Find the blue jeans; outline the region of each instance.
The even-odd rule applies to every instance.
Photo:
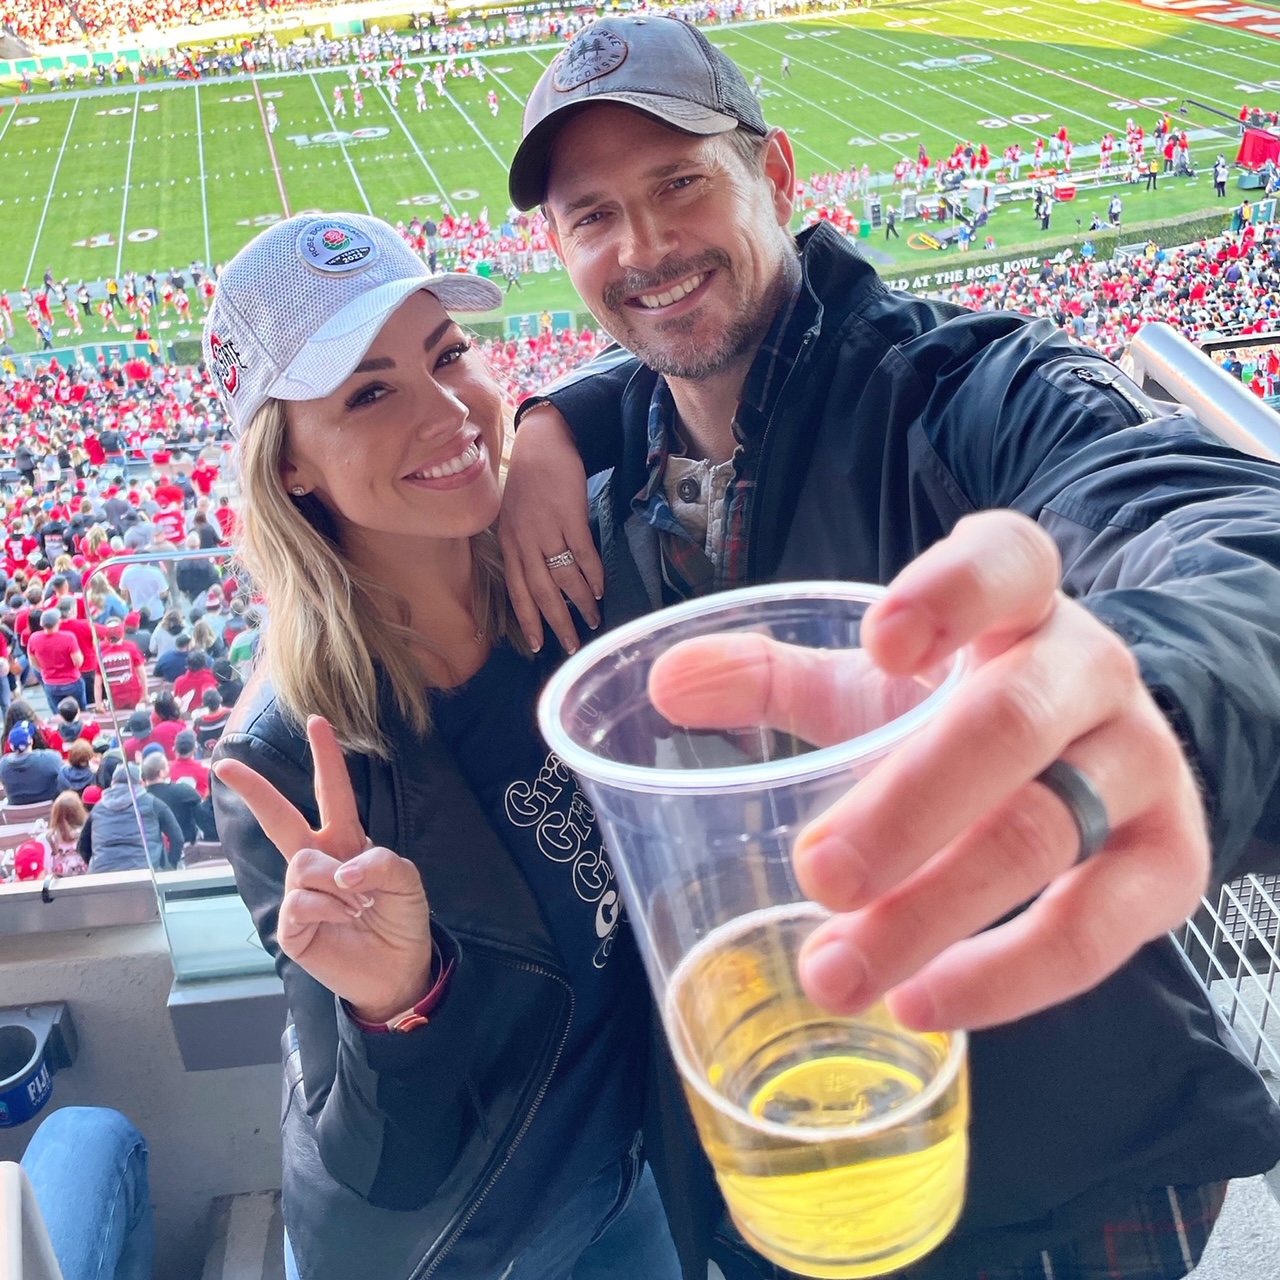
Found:
[[[64,1280],[151,1280],[154,1260],[153,1214],[148,1181],[148,1146],[142,1134],[119,1111],[97,1107],[65,1107],[48,1114],[31,1138],[21,1163],[33,1185]]]
[[[67,697],[74,697],[81,709],[87,705],[84,699],[84,684],[82,679],[73,683],[57,685],[41,681],[49,706],[50,712],[56,714],[58,702]]]
[[[652,1172],[638,1154],[631,1154],[604,1169],[558,1212],[534,1242],[495,1276],[475,1280],[680,1280],[681,1268]],[[284,1242],[286,1280],[300,1280],[287,1233]]]

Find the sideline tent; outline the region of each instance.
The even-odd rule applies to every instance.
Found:
[[[1270,159],[1280,165],[1280,136],[1266,130],[1249,128],[1244,131],[1236,163],[1252,170],[1258,169]]]

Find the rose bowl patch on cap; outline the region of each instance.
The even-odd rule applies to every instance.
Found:
[[[365,232],[351,223],[331,218],[317,218],[304,225],[298,234],[297,243],[299,255],[308,266],[325,274],[346,274],[366,268],[378,259],[377,246]]]

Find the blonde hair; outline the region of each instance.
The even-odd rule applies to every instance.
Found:
[[[217,641],[216,634],[210,624],[202,617],[194,623],[191,634],[193,647],[207,652],[213,648]]]
[[[260,644],[277,698],[286,711],[301,724],[312,713],[327,718],[345,750],[387,757],[391,751],[378,717],[377,671],[382,671],[403,718],[421,735],[430,730],[430,705],[426,681],[416,655],[433,649],[410,625],[410,606],[401,596],[351,563],[342,552],[334,518],[315,497],[292,499],[286,492],[280,471],[286,434],[284,402],[271,398],[260,408],[242,434],[239,446],[242,489],[238,553],[243,565],[266,599],[269,615]],[[506,637],[523,653],[528,649],[507,597],[496,535],[490,528],[471,538],[474,610],[477,626],[492,643]]]
[[[85,544],[85,550],[89,553],[95,553],[109,543],[109,536],[103,526],[95,524],[91,527],[86,535]]]

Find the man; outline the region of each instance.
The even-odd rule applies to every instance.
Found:
[[[1213,168],[1213,178],[1215,193],[1218,198],[1224,198],[1226,193],[1226,184],[1229,174],[1229,170],[1224,156],[1220,153],[1216,158]]]
[[[1112,195],[1108,208],[1108,220],[1111,225],[1118,228],[1121,224],[1122,217],[1123,203],[1119,193]]]
[[[1184,416],[1165,419],[1115,368],[1044,323],[892,295],[839,234],[822,223],[791,239],[795,163],[786,134],[768,127],[741,73],[693,27],[649,15],[592,24],[593,57],[571,41],[532,91],[510,181],[514,205],[544,207],[553,243],[592,313],[638,360],[610,354],[551,394],[571,428],[545,408],[525,417],[517,435],[501,524],[513,601],[531,643],[541,636],[536,600],[571,650],[578,642],[557,587],[571,594],[588,623],[617,623],[669,602],[751,582],[830,577],[892,584],[863,627],[869,657],[897,675],[917,673],[971,642],[977,666],[922,745],[890,757],[797,839],[793,861],[803,891],[839,914],[813,933],[799,961],[807,993],[837,1013],[855,1013],[885,993],[909,1025],[973,1027],[973,1146],[967,1200],[957,1231],[903,1280],[1015,1280],[1085,1274],[1163,1280],[1184,1276],[1198,1258],[1230,1177],[1266,1170],[1280,1158],[1280,1116],[1164,933],[1191,912],[1210,877],[1239,873],[1248,841],[1277,825],[1280,631],[1280,469],[1233,454]],[[692,723],[733,724],[754,698],[788,726],[838,699],[830,663],[817,668],[784,646],[706,646],[683,670],[689,694],[667,711]],[[690,1277],[705,1266],[715,1197],[704,1164],[664,1160],[664,1196]],[[728,1280],[775,1273],[730,1241],[715,1253]],[[585,475],[575,449],[598,476],[595,515],[607,579],[585,533]],[[695,465],[712,469],[711,494],[675,496]]]
[[[82,673],[86,659],[75,634],[61,627],[62,615],[57,607],[45,608],[40,616],[40,632],[32,634],[26,651],[33,668],[40,679],[50,706],[54,708],[63,697],[74,698],[82,708],[86,703]]]
[[[169,591],[169,583],[167,574],[156,565],[147,563],[132,563],[124,569],[120,579],[120,586],[126,592],[131,607],[145,619],[154,623],[164,614],[164,603]],[[143,546],[139,551],[147,550]]]
[[[181,829],[184,843],[192,843],[202,838],[199,821],[202,799],[196,788],[188,783],[171,780],[169,763],[161,747],[154,745],[143,753],[140,769],[141,780],[147,791],[153,798],[164,803],[169,808]]]
[[[173,813],[164,802],[143,789],[139,765],[127,763],[117,767],[109,786],[89,816],[87,844],[91,851],[90,870],[94,872],[134,869],[169,869],[178,866],[184,845],[183,833]],[[87,840],[82,831],[82,851]]]
[[[170,765],[170,775],[174,781],[192,786],[201,797],[206,797],[209,792],[209,765],[195,758],[197,746],[197,736],[195,731],[183,729],[174,739],[174,757]],[[216,690],[208,692],[216,697]]]
[[[101,669],[97,674],[95,689],[95,703],[102,707],[109,695],[112,708],[119,714],[133,710],[143,698],[147,682],[144,656],[136,644],[125,638],[125,627],[122,620],[113,617],[104,624],[105,640],[101,647]]]
[[[18,805],[52,801],[59,794],[59,777],[63,762],[60,752],[50,749],[33,749],[35,731],[31,721],[20,721],[11,729],[8,739],[9,754],[0,757],[0,783],[4,786],[7,802]]]

